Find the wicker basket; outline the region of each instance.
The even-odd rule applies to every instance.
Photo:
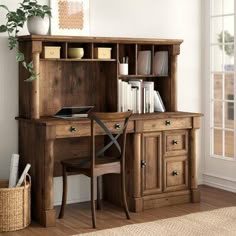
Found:
[[[30,197],[31,181],[29,176],[29,181],[24,180],[24,184],[20,187],[10,188],[8,188],[8,181],[0,181],[0,232],[13,231],[22,229],[26,227],[30,224]]]

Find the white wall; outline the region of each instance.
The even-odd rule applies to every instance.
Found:
[[[137,37],[167,38],[184,39],[184,43],[181,46],[181,52],[178,63],[178,109],[184,111],[201,112],[201,27],[201,1],[197,0],[164,0],[121,0],[117,1],[105,0],[90,0],[90,24],[91,28],[90,33],[91,36]],[[13,52],[8,51],[6,36],[0,34],[0,67],[1,71],[0,84],[0,108],[2,112],[0,127],[0,178],[8,177],[9,158],[12,152],[17,152],[17,122],[13,119],[18,113],[18,100],[17,67]],[[60,199],[61,183],[61,178],[55,178],[55,203],[58,203]],[[13,8],[19,0],[2,0],[0,4],[5,4],[9,5]],[[77,195],[78,189],[68,198],[72,202],[78,200]],[[80,182],[77,177],[77,186],[87,185],[84,179]],[[4,18],[1,9],[0,16],[0,23]],[[87,196],[80,196],[84,201]],[[28,33],[25,28],[23,34]],[[199,157],[203,156],[199,150]],[[38,2],[48,2],[42,0]],[[201,165],[200,158],[199,165]]]

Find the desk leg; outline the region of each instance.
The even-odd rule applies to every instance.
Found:
[[[200,192],[198,188],[197,179],[197,172],[196,155],[196,129],[191,129],[190,133],[190,137],[191,157],[190,162],[191,160],[191,191],[192,201],[193,203],[200,202]]]
[[[43,171],[43,178],[42,195],[43,197],[42,202],[43,204],[41,214],[41,224],[46,227],[53,226],[55,226],[56,221],[55,210],[53,206],[53,182],[54,162],[54,139],[50,139],[46,141],[45,148],[45,156],[43,166],[44,166]]]

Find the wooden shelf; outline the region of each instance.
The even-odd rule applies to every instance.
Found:
[[[118,75],[119,78],[155,78],[164,77],[168,77],[168,75]]]
[[[115,62],[118,60],[114,59],[72,59],[68,58],[52,59],[46,59],[42,58],[39,60],[44,61],[66,61],[70,62],[77,61],[83,62],[81,61],[88,62]]]

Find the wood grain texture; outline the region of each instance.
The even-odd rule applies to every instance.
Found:
[[[142,189],[142,196],[155,194],[158,193],[162,192],[162,134],[159,132],[152,132],[150,133],[146,133],[142,135],[142,156],[143,166],[141,163],[142,183],[141,182]]]

